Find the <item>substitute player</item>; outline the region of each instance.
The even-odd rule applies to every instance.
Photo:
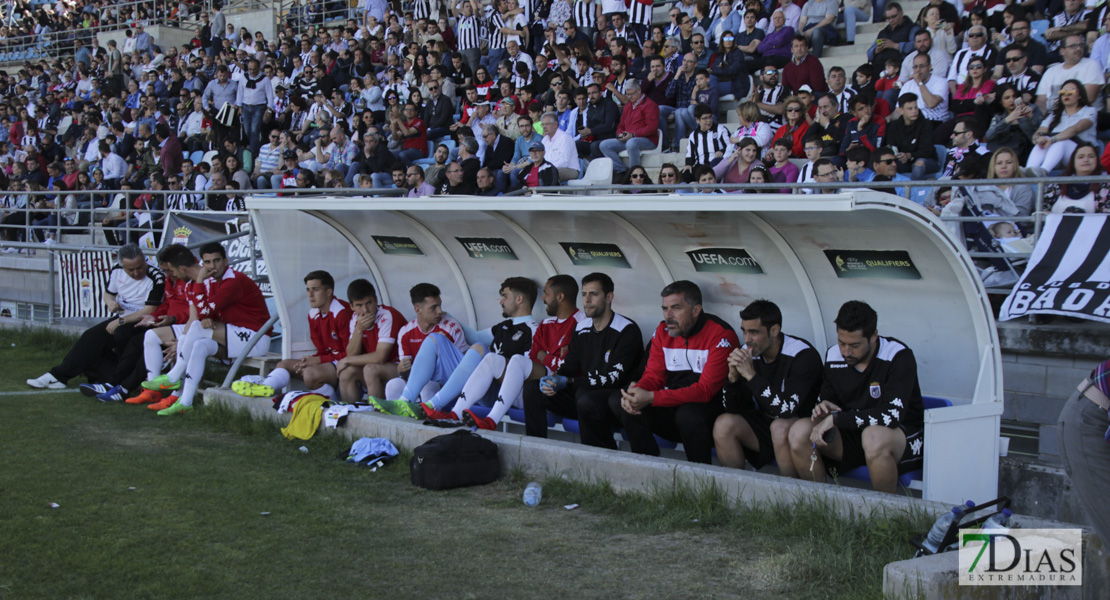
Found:
[[[337,368],[341,398],[348,403],[362,399],[360,385],[366,388],[368,396],[383,397],[385,383],[397,376],[398,351],[397,338],[406,321],[402,314],[392,307],[379,304],[374,286],[365,279],[357,279],[348,286],[347,296],[355,314],[349,323],[351,329],[347,349],[347,356],[338,362]]]

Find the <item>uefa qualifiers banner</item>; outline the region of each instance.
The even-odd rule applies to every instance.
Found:
[[[1087,319],[1110,323],[1110,215],[1069,215],[1053,214],[1046,217],[1045,226],[1031,256],[1025,272],[1001,307],[999,320],[1010,320],[1030,314],[1053,314]]]
[[[165,228],[163,232],[163,243],[169,242],[197,247],[210,240],[247,230],[245,217],[237,213],[207,212],[192,212],[186,213],[170,212],[165,221]],[[254,258],[256,271],[254,279],[259,286],[264,296],[268,297],[272,295],[267,269],[258,246],[258,237],[255,238],[256,247],[254,253],[251,253],[249,233],[239,238],[222,241],[232,268],[251,276],[250,260]]]
[[[111,315],[102,301],[109,274],[113,265],[114,252],[81,251],[79,252],[55,252],[58,263],[60,310],[61,318],[88,319],[104,320]]]

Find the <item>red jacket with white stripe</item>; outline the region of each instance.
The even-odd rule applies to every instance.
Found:
[[[706,403],[718,397],[727,378],[728,371],[727,358],[733,349],[739,347],[738,337],[730,325],[715,316],[703,312],[698,318],[688,337],[672,337],[667,331],[665,322],[660,323],[652,338],[647,362],[643,375],[637,384],[642,389],[654,392],[653,407],[672,407],[687,403]]]

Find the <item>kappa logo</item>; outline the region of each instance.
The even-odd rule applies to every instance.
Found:
[[[725,338],[722,338],[719,342],[716,347],[719,348],[730,348],[731,346],[730,342]]]
[[[235,333],[239,340],[243,342],[248,342],[253,332],[245,331],[236,331]]]

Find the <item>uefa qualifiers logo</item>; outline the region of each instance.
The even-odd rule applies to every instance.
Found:
[[[994,529],[975,531],[961,531],[959,545],[959,586],[1024,586],[1059,585],[1078,586],[1082,584],[1082,546],[1081,529]]]

